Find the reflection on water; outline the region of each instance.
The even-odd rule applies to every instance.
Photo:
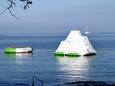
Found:
[[[15,58],[16,65],[17,64],[25,64],[31,61],[33,62],[32,58],[33,60],[32,55],[34,54],[30,53],[6,53],[4,54],[8,57]]]
[[[32,53],[6,53],[4,54],[10,57],[22,58],[26,58],[32,56]]]
[[[66,78],[68,78],[68,81],[74,81],[77,80],[75,81],[79,80],[77,81],[82,80],[88,79],[87,78],[85,74],[87,74],[89,69],[89,62],[90,64],[89,60],[90,62],[89,58],[91,57],[82,56],[78,57],[69,57],[66,56],[62,57],[58,57],[58,62],[60,66],[59,69],[60,70],[64,72],[66,72]]]

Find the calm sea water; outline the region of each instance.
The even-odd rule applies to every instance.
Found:
[[[89,81],[91,80],[96,81],[100,81],[115,82],[115,35],[114,33],[110,34],[108,33],[104,34],[100,33],[96,33],[94,34],[92,33],[88,35],[89,39],[96,50],[98,55],[94,56],[86,57],[80,56],[82,57],[56,57],[55,58],[54,53],[58,46],[61,40],[63,40],[66,38],[68,34],[1,34],[0,37],[0,81],[1,83],[5,82],[10,83],[20,83],[24,82],[32,84],[32,77],[35,76],[42,80],[44,85],[45,86],[53,86],[69,82],[82,81]],[[15,46],[31,46],[34,50],[32,54],[5,54],[2,50],[7,47],[12,47]],[[41,83],[36,80],[35,79],[35,84],[38,84]],[[2,85],[0,85],[0,86],[4,86]]]

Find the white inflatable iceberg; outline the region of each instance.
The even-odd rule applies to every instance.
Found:
[[[95,49],[93,47],[89,41],[87,36],[82,35],[80,31],[78,30],[72,30],[69,34],[67,38],[65,39],[67,40],[61,41],[61,42],[59,46],[55,52],[55,55],[60,55],[65,56],[63,55],[72,56],[76,56],[85,55],[83,56],[88,55],[95,55],[96,53]]]

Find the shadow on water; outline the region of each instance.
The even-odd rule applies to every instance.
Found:
[[[70,82],[60,85],[57,86],[115,86],[115,84],[111,82],[107,82],[99,81],[79,81],[75,82]]]

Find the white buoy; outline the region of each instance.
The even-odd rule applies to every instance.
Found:
[[[83,36],[79,30],[72,30],[69,34],[67,38],[65,39],[67,40],[61,41],[61,42],[59,46],[55,52],[55,55],[64,55],[73,56],[88,55],[92,55],[96,54],[96,51],[95,50],[89,41],[87,36]]]

